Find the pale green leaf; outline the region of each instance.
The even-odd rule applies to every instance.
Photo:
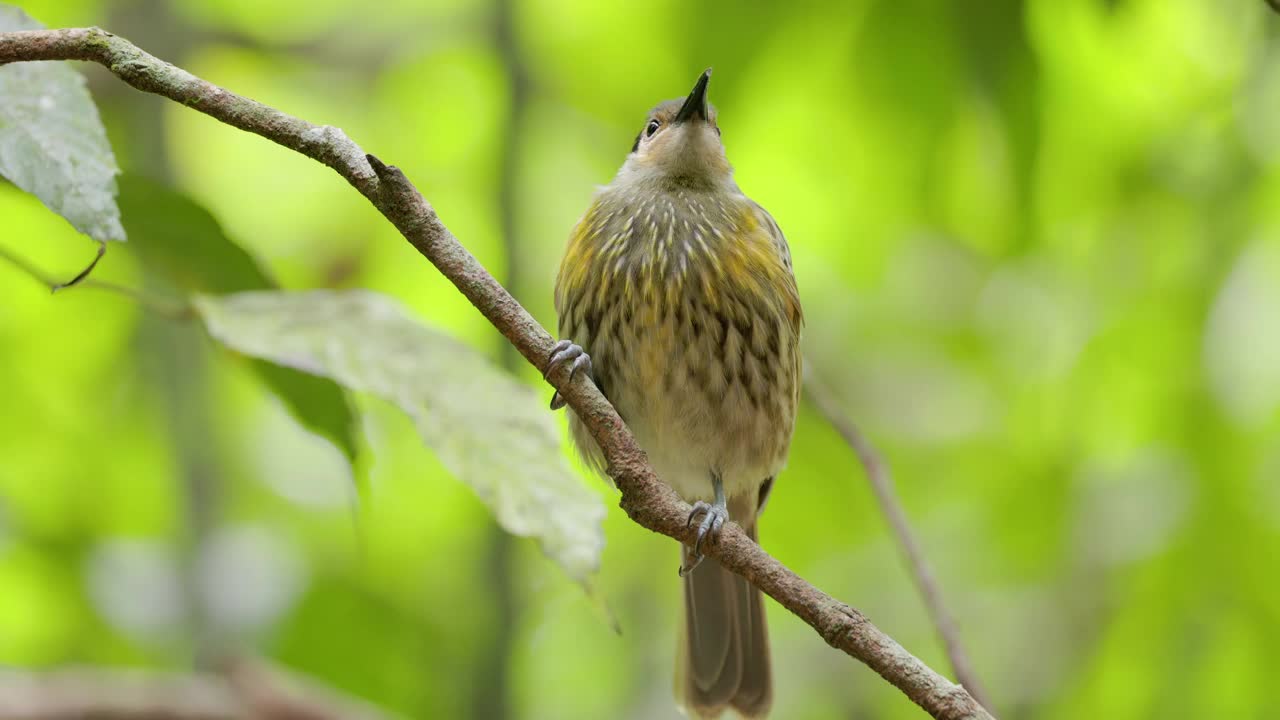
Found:
[[[176,287],[188,293],[224,294],[241,291],[274,289],[276,284],[248,252],[229,238],[214,217],[195,201],[165,185],[133,174],[124,174],[120,183],[120,204],[131,241],[129,247],[151,273],[164,277]],[[359,449],[358,422],[342,388],[332,381],[266,362],[254,361],[252,370],[281,401],[291,416],[308,429],[330,440],[349,460],[359,491],[364,492],[364,475],[357,460]]]
[[[249,292],[198,299],[197,306],[212,336],[239,352],[330,378],[353,390],[371,393],[390,401],[411,416],[421,437],[452,473],[472,487],[504,528],[515,535],[536,537],[545,553],[581,582],[597,569],[603,545],[603,504],[573,473],[560,450],[559,433],[542,397],[466,345],[412,318],[400,305],[385,296],[365,291],[315,291],[307,292]]]
[[[0,66],[0,174],[22,189],[38,197],[46,206],[69,221],[75,228],[97,240],[125,240],[117,205],[115,177],[118,169],[104,129],[83,77],[65,62],[27,62]],[[43,26],[15,7],[0,4],[0,32],[39,29]]]

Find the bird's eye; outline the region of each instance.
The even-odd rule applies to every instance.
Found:
[[[657,120],[651,120],[647,126],[645,132],[646,137],[651,137],[659,130],[661,123]]]

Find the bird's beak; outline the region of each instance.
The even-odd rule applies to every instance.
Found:
[[[695,118],[705,122],[709,117],[706,96],[711,71],[709,67],[700,76],[691,92],[675,117],[674,123],[679,124]]]

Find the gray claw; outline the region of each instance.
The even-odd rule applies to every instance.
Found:
[[[704,558],[702,555],[694,555],[687,566],[681,566],[678,570],[678,574],[681,578],[690,573],[700,565]]]
[[[590,356],[578,345],[567,339],[562,339],[555,344],[551,350],[544,375],[545,380],[552,371],[564,362],[573,361],[567,382],[571,382],[579,371],[586,372],[589,378],[592,372],[592,364]],[[554,410],[564,407],[566,402],[557,390],[551,400],[550,407]]]
[[[686,527],[692,526],[696,518],[701,514],[701,519],[698,523],[698,532],[692,551],[691,562],[686,566],[679,569],[682,576],[692,571],[702,562],[704,556],[700,552],[701,544],[709,537],[713,540],[718,536],[728,516],[727,508],[722,505],[709,503],[702,501],[696,501],[686,521]]]
[[[569,378],[570,382],[576,374],[580,371],[586,372],[588,376],[591,376],[592,370],[592,362],[590,356],[583,351],[582,354],[575,358],[573,366],[572,365]]]

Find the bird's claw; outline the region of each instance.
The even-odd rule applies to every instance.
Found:
[[[713,540],[718,536],[725,522],[728,518],[728,512],[725,507],[698,500],[694,505],[687,519],[686,527],[691,526],[698,515],[702,514],[702,519],[698,525],[698,534],[693,549],[695,555],[700,555],[701,544],[710,536]]]
[[[544,375],[544,380],[558,367],[566,362],[573,361],[567,382],[571,382],[578,372],[585,372],[590,378],[592,371],[592,364],[590,356],[578,345],[567,339],[556,342],[551,351]],[[566,403],[557,390],[553,395],[550,407],[554,410],[564,407]]]
[[[718,536],[724,524],[728,518],[728,510],[723,504],[714,504],[703,501],[696,501],[693,506],[686,521],[686,527],[691,527],[699,516],[697,535],[688,564],[680,568],[679,574],[683,576],[694,570],[701,563],[704,558],[700,551],[702,543],[709,538],[714,541]]]

